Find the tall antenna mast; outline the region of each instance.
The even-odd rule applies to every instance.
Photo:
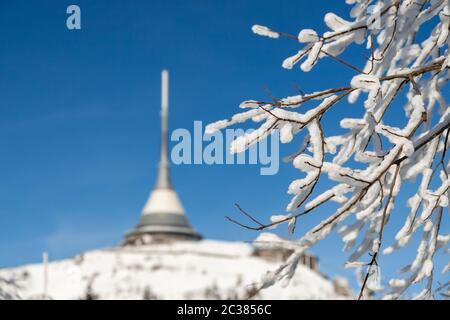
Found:
[[[161,88],[161,152],[160,159],[158,176],[155,188],[158,189],[171,189],[172,187],[170,175],[169,171],[168,148],[168,117],[169,95],[169,73],[167,70],[163,70],[161,74],[162,87]]]
[[[156,183],[143,209],[139,224],[130,232],[126,234],[124,244],[127,245],[137,245],[161,242],[179,241],[188,240],[199,240],[203,237],[193,229],[188,220],[177,194],[172,185],[169,170],[168,143],[168,117],[169,95],[169,74],[167,70],[163,70],[161,74],[161,80],[162,84],[161,91],[161,152]]]

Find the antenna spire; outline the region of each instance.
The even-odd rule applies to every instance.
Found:
[[[161,153],[160,157],[158,177],[156,182],[155,189],[172,189],[171,180],[169,170],[168,147],[168,115],[169,93],[169,73],[167,70],[163,70],[161,74],[162,87],[161,88]]]
[[[169,93],[169,74],[167,70],[163,70],[161,74],[162,85],[161,94],[161,156],[159,164],[159,169],[156,184],[149,197],[143,209],[140,221],[133,231],[126,234],[124,244],[138,245],[151,243],[166,242],[186,240],[200,240],[202,237],[191,226],[176,192],[172,186],[169,171],[168,142],[168,115]]]

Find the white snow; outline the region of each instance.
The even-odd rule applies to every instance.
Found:
[[[301,67],[302,71],[307,72],[311,71],[314,66],[318,60],[323,44],[322,42],[316,42],[312,47],[310,52],[307,58],[301,65]]]
[[[328,27],[334,31],[338,31],[348,29],[351,25],[351,23],[345,20],[333,13],[327,13],[324,18],[324,21]]]
[[[304,29],[300,31],[298,36],[299,42],[303,43],[314,42],[318,41],[319,39],[317,32],[311,29]]]
[[[351,80],[351,84],[352,88],[361,89],[368,91],[377,90],[380,86],[380,82],[379,80],[376,76],[370,75],[361,74],[356,76]]]
[[[271,30],[268,27],[259,25],[253,25],[252,30],[255,34],[257,34],[261,36],[264,36],[272,38],[278,38],[279,36],[279,34],[278,33]]]
[[[48,288],[47,297],[51,299],[84,299],[89,289],[92,296],[101,299],[141,299],[145,296],[160,299],[216,299],[245,298],[261,284],[261,279],[268,271],[275,270],[282,262],[271,261],[252,255],[254,248],[251,244],[204,240],[197,242],[183,242],[135,247],[120,247],[86,252],[71,259],[53,262],[48,264]],[[336,293],[332,282],[320,274],[302,265],[298,265],[296,274],[287,287],[283,287],[279,284],[260,291],[254,298],[259,299],[335,299],[346,298]],[[44,268],[42,264],[36,264],[7,269],[0,269],[0,298],[25,299],[42,298],[44,285]]]
[[[293,137],[293,128],[291,123],[287,123],[283,125],[280,130],[280,141],[283,143],[288,143],[292,141]]]
[[[254,100],[246,100],[248,101],[244,101],[238,106],[243,109],[250,108],[259,108],[260,106],[258,102]]]

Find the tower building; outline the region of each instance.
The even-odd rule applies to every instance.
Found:
[[[168,132],[169,74],[167,70],[162,70],[162,77],[161,121],[161,152],[156,183],[142,211],[140,222],[133,231],[126,234],[124,244],[127,245],[135,245],[151,243],[179,241],[180,240],[200,240],[201,236],[192,228],[185,213],[184,209],[172,184],[169,168],[170,161],[168,155]]]

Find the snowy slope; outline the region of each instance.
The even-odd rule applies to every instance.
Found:
[[[47,297],[53,299],[83,299],[87,298],[112,299],[217,299],[247,298],[254,291],[262,276],[266,271],[275,269],[280,262],[270,262],[258,257],[252,256],[253,248],[250,244],[204,240],[199,242],[182,242],[171,244],[136,247],[124,247],[90,251],[71,259],[49,263],[48,268],[48,282]],[[343,297],[337,294],[331,281],[326,279],[321,275],[300,265],[297,273],[288,286],[275,285],[256,294],[256,299],[334,299]],[[44,268],[42,264],[38,264],[0,270],[0,299],[24,299],[43,298],[44,289]]]

